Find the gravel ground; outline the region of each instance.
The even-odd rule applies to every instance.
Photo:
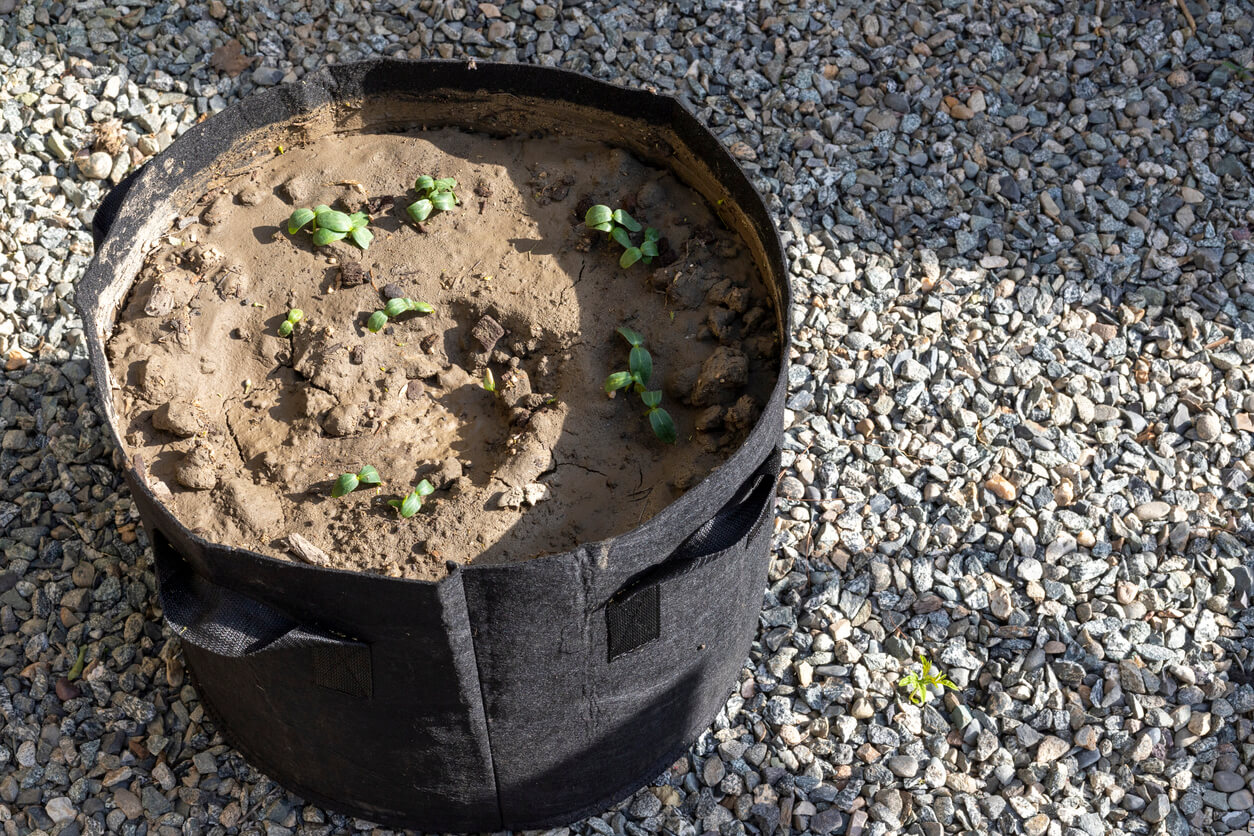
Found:
[[[326,61],[390,55],[494,58],[555,64],[685,97],[757,178],[787,237],[799,299],[780,524],[760,632],[737,693],[685,759],[623,805],[557,833],[922,833],[1131,834],[1248,833],[1254,800],[1254,633],[1251,508],[1254,431],[1254,8],[1247,2],[886,2],[851,5],[710,0],[471,4],[377,0],[369,17],[345,1],[0,2],[0,344],[8,370],[0,380],[0,627],[0,817],[6,834],[321,834],[374,828],[303,804],[247,765],[215,735],[157,618],[146,542],[93,409],[71,290],[93,251],[87,225],[102,193],[188,126],[257,88],[295,79]],[[921,652],[938,662],[958,686],[916,708],[896,684]],[[75,683],[63,680],[82,649],[89,668]]]

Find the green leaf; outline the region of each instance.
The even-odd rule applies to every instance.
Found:
[[[294,234],[315,219],[315,213],[311,210],[307,208],[297,208],[291,215],[288,222],[288,230],[289,234]]]
[[[435,209],[444,212],[453,210],[456,203],[456,199],[453,195],[446,193],[436,193],[430,198],[431,202]]]
[[[496,393],[496,383],[492,372],[490,368],[487,368],[482,379],[481,386],[485,391]]]
[[[643,402],[648,408],[653,409],[659,407],[661,402],[663,393],[659,390],[646,391],[641,393],[641,398]]]
[[[299,322],[303,319],[304,315],[302,309],[290,309],[286,319],[290,323],[295,324]]]
[[[367,484],[377,484],[381,483],[381,479],[375,467],[371,465],[364,465],[359,471],[357,475],[360,481]]]
[[[604,389],[607,394],[627,387],[634,381],[630,372],[616,372],[608,376],[604,384]]]
[[[428,303],[420,301],[409,300],[411,303],[411,310],[425,314],[429,314],[434,312],[434,307]]]
[[[426,199],[421,199],[407,207],[407,212],[413,221],[419,223],[427,219],[434,209],[432,202]]]
[[[588,209],[585,215],[585,222],[588,227],[607,231],[613,220],[613,212],[608,206],[597,204]]]
[[[358,487],[360,480],[356,474],[346,473],[340,476],[336,481],[332,489],[331,496],[337,498],[352,492]]]
[[[625,250],[619,260],[620,267],[627,268],[631,266],[642,258],[642,253],[640,249],[634,246]]]
[[[618,209],[613,212],[613,219],[616,223],[620,224],[633,232],[639,232],[643,227],[624,210]]]
[[[626,249],[633,247],[633,244],[627,232],[621,227],[614,226],[611,230],[610,234],[613,239]]]
[[[652,240],[645,240],[640,247],[640,251],[646,259],[651,259],[659,254],[657,243]]]
[[[658,230],[652,227],[648,227],[645,231],[645,242],[651,241],[654,242],[660,240],[660,234]]]
[[[614,228],[613,222],[606,222],[606,223],[595,225],[590,225],[590,228],[600,231],[610,233]]]
[[[86,644],[79,647],[75,662],[71,668],[67,673],[67,679],[72,681],[77,679],[82,673],[84,669],[87,649]]]
[[[364,227],[369,224],[370,220],[369,216],[363,212],[357,212],[349,215],[349,218],[353,228],[359,228]]]
[[[367,324],[367,328],[372,332],[376,333],[382,329],[388,322],[388,315],[383,311],[376,311],[370,317]]]
[[[285,338],[290,336],[293,330],[293,323],[285,319],[279,326],[278,331],[279,336]]]
[[[370,231],[364,227],[355,227],[350,231],[349,235],[354,244],[363,250],[367,249],[374,237]]]
[[[320,204],[315,206],[313,211],[317,217],[325,213],[332,211],[328,205]]]
[[[319,228],[347,234],[353,228],[353,223],[347,214],[337,211],[327,211],[316,216]]]
[[[629,368],[638,382],[647,386],[652,374],[653,367],[650,353],[640,345],[636,345],[631,348],[629,359]]]
[[[675,443],[677,439],[677,432],[672,418],[664,409],[654,408],[649,411],[648,417],[655,436],[664,443],[671,444]]]
[[[400,515],[404,518],[409,518],[415,515],[422,507],[422,497],[415,491],[411,491],[404,499],[399,508]]]
[[[389,318],[395,318],[408,311],[412,310],[412,301],[406,298],[397,297],[389,300],[385,306],[384,311]]]
[[[626,326],[621,326],[615,330],[621,335],[634,347],[643,346],[644,338],[641,334]]]
[[[424,497],[434,493],[434,488],[428,480],[422,479],[415,487],[414,492]]]
[[[433,189],[435,182],[433,178],[429,176],[424,175],[417,178],[415,182],[415,190],[421,193],[426,193]]]
[[[312,239],[314,244],[318,246],[325,246],[335,241],[341,240],[345,237],[345,233],[335,231],[325,228],[319,228],[313,235]]]
[[[450,177],[451,178],[440,178],[435,180],[433,185],[437,191],[446,191],[451,193],[458,183],[455,179]]]

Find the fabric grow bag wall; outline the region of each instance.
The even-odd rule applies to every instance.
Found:
[[[554,826],[603,809],[663,771],[708,724],[735,683],[756,626],[766,571],[785,390],[790,298],[783,250],[766,207],[721,144],[674,99],[608,85],[568,71],[513,65],[380,61],[333,67],[296,84],[261,93],[194,128],[107,196],[95,219],[97,254],[78,291],[100,407],[121,447],[104,345],[149,244],[195,201],[211,176],[243,168],[259,143],[300,142],[329,132],[452,125],[503,134],[540,129],[607,141],[677,175],[706,198],[747,245],[774,298],[781,344],[777,381],[759,422],[729,460],[647,523],[619,537],[516,565],[451,567],[449,577],[434,583],[319,569],[205,541],[181,525],[148,487],[142,460],[129,461],[123,471],[154,545],[161,601],[205,701],[236,748],[277,780],[307,799],[378,822],[427,830],[483,831]]]

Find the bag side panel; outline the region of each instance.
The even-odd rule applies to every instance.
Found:
[[[439,585],[389,585],[356,599],[357,618],[364,622],[353,637],[369,644],[367,696],[344,690],[361,671],[347,669],[351,661],[312,647],[285,648],[229,659],[184,643],[183,650],[202,697],[219,721],[222,732],[247,758],[285,786],[319,803],[382,823],[404,824],[419,821],[433,829],[493,831],[500,827],[496,788],[460,574]],[[333,584],[337,580],[322,573],[318,581]],[[321,597],[314,587],[305,588],[308,597]]]
[[[476,651],[485,694],[504,826],[516,829],[555,826],[600,810],[656,777],[707,727],[737,681],[756,628],[767,572],[773,498],[746,539],[680,573],[667,575],[656,582],[658,637],[611,659],[605,601],[588,597],[596,570],[587,551],[560,563],[531,564],[542,571],[483,572],[467,573],[467,597],[476,629]],[[653,592],[646,591],[638,613],[651,618]]]

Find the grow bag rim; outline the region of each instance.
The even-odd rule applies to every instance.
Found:
[[[158,512],[174,525],[179,536],[203,552],[211,550],[231,559],[260,561],[290,572],[341,573],[351,577],[372,573],[379,580],[435,586],[458,581],[457,573],[523,568],[540,561],[561,559],[578,550],[600,547],[687,512],[688,501],[729,463],[756,447],[765,450],[776,447],[778,429],[767,425],[770,407],[786,390],[793,300],[786,252],[776,219],[751,181],[720,140],[685,101],[674,96],[601,80],[581,71],[523,63],[448,59],[411,60],[383,58],[323,66],[300,80],[252,94],[187,130],[168,148],[152,158],[106,194],[96,208],[101,211],[115,191],[121,191],[103,230],[93,221],[93,232],[101,233],[91,261],[75,293],[75,301],[86,326],[84,330],[97,398],[106,406],[111,391],[105,378],[111,368],[105,349],[108,338],[95,314],[103,307],[102,293],[115,271],[102,263],[116,234],[115,221],[145,210],[134,189],[169,173],[160,169],[181,166],[180,177],[192,176],[212,163],[182,165],[171,149],[204,140],[219,115],[232,113],[253,132],[296,118],[292,113],[277,121],[269,118],[273,109],[302,107],[306,114],[321,106],[336,106],[347,100],[336,97],[342,85],[357,73],[382,67],[414,70],[463,68],[466,73],[504,74],[502,82],[489,86],[444,84],[423,89],[416,97],[438,96],[441,90],[465,94],[505,95],[542,99],[657,125],[672,132],[717,179],[758,235],[767,267],[779,267],[774,301],[780,330],[775,382],[758,421],[732,454],[656,514],[613,537],[579,542],[567,549],[502,564],[446,561],[447,574],[437,580],[383,575],[354,569],[311,565],[203,537],[180,520],[166,502],[151,490],[149,479],[131,455],[124,458],[119,470]],[[551,77],[551,95],[513,90],[509,84],[518,76]],[[121,455],[129,452],[119,433],[117,416],[105,406],[102,417]],[[566,84],[574,79],[596,102],[572,98]],[[361,99],[382,96],[382,92],[361,90]],[[714,173],[712,159],[718,159],[727,170]],[[123,301],[133,288],[134,278],[120,297]],[[709,147],[695,149],[700,142]]]

